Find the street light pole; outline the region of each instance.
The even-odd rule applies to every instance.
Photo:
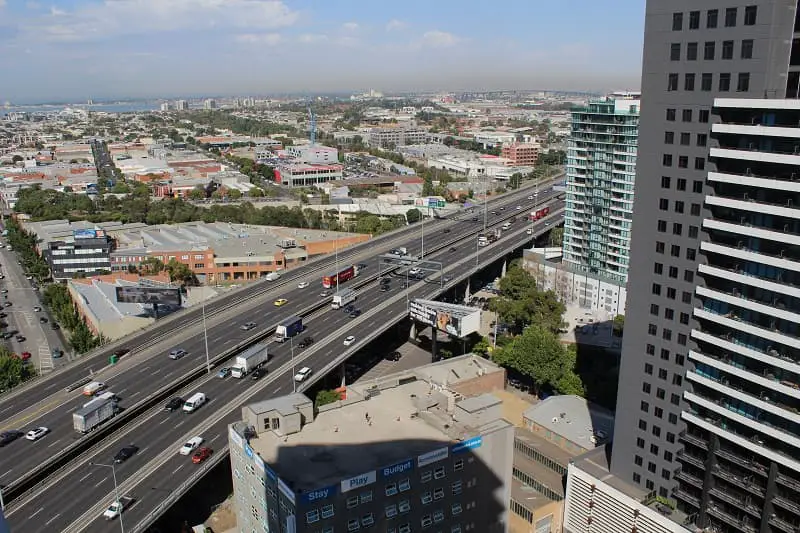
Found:
[[[4,511],[4,503],[2,493],[2,486],[0,486],[0,511]]]
[[[335,259],[336,293],[338,296],[339,292],[339,275],[338,252],[338,235],[337,235],[334,242],[335,250]]]
[[[424,258],[424,223],[425,217],[423,213],[421,223],[421,250],[420,259]]]
[[[124,533],[124,528],[122,515],[123,515],[122,503],[119,496],[117,480],[115,472],[115,464],[107,464],[91,462],[89,464],[93,466],[99,466],[109,468],[112,470],[112,475],[114,483],[114,487],[115,499],[120,507],[119,512],[119,520],[121,533]]]
[[[296,393],[296,386],[297,382],[294,378],[296,374],[296,369],[294,360],[293,341],[293,337],[290,337],[290,348],[292,368],[292,377],[293,389],[293,393]]]
[[[205,298],[203,298],[202,303],[202,314],[204,335],[205,353],[206,357],[207,369],[207,373],[210,373],[211,369],[209,352],[207,332],[206,322],[205,305]]]

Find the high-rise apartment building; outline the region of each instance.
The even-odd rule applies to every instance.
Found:
[[[626,282],[629,266],[629,254],[639,122],[639,94],[626,93],[589,101],[587,106],[572,110],[572,125],[568,148],[566,169],[567,187],[563,247],[563,261],[575,270],[605,277],[620,283]]]
[[[797,531],[800,526],[800,296],[796,289],[800,267],[800,212],[797,208],[800,167],[798,80],[800,73],[798,1],[794,0],[648,0],[646,12],[642,87],[643,94],[626,322],[612,460],[612,473],[674,501],[696,526],[713,531],[761,533]]]
[[[488,393],[464,397],[488,384],[502,385],[505,372],[475,356],[463,356],[348,388],[345,401],[317,409],[305,395],[298,393],[243,406],[242,421],[228,427],[238,531],[284,531],[316,533],[371,531],[406,533],[421,531],[456,533],[505,533],[508,529],[508,511],[512,478],[514,427],[502,418],[502,401]]]
[[[184,111],[189,109],[188,101],[184,100],[177,100],[175,103],[175,109],[178,111]]]

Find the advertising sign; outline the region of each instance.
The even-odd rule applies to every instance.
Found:
[[[181,294],[179,289],[163,288],[155,288],[132,286],[119,286],[115,288],[116,292],[117,301],[124,303],[133,303],[167,305],[178,307],[181,305]]]
[[[277,483],[279,491],[293,504],[295,504],[295,498],[294,493],[285,483],[281,478],[277,478]]]
[[[382,477],[387,478],[413,470],[414,466],[414,462],[412,458],[405,461],[386,467],[381,470]]]
[[[456,444],[451,447],[451,453],[454,455],[478,448],[482,445],[482,437],[478,436]]]
[[[92,229],[82,229],[78,230],[73,230],[73,238],[78,239],[87,239],[96,237],[96,230]]]
[[[251,447],[247,444],[244,445],[244,450],[248,458],[252,458],[254,454],[254,453]]]
[[[442,208],[446,207],[446,200],[442,197],[429,197],[425,198],[415,198],[415,206],[419,207],[428,208]]]
[[[436,312],[436,328],[441,331],[445,331],[449,334],[456,336],[460,336],[460,318],[452,315],[448,312],[440,310]]]
[[[427,453],[422,455],[418,456],[417,461],[419,468],[445,459],[449,456],[449,449],[445,447]]]
[[[376,471],[372,471],[347,479],[341,481],[341,492],[343,493],[370,485],[376,481]]]
[[[421,303],[416,300],[412,300],[409,304],[409,313],[412,319],[416,320],[430,326],[434,326],[436,323],[437,314],[436,310],[429,307]]]
[[[478,330],[480,323],[480,309],[449,304],[437,304],[437,302],[424,300],[414,300],[409,303],[409,314],[411,318],[426,325],[433,326],[440,330],[457,337],[464,337]]]
[[[322,500],[327,499],[335,495],[337,487],[336,485],[332,485],[327,487],[316,489],[303,494],[301,499],[306,503],[313,503]]]

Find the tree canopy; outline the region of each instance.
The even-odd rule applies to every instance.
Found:
[[[507,273],[500,281],[500,296],[491,300],[490,309],[496,312],[502,321],[509,325],[514,332],[521,332],[526,326],[534,324],[542,327],[555,334],[562,326],[562,316],[567,308],[558,300],[554,292],[540,290],[533,276],[516,264],[512,264]]]
[[[8,390],[20,384],[31,377],[34,372],[30,365],[22,361],[22,359],[12,354],[7,348],[0,346],[0,392]]]
[[[70,331],[69,344],[79,353],[84,353],[102,344],[102,338],[93,334],[86,324],[84,320],[77,312],[68,290],[66,286],[58,283],[47,285],[43,292],[43,302],[50,310],[64,328]]]

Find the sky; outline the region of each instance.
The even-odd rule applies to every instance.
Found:
[[[635,90],[639,88],[645,0],[401,0],[0,0],[0,102],[26,103],[128,97],[172,97],[186,95],[264,95],[289,92],[322,93],[376,90],[385,92],[514,89],[591,90]]]

